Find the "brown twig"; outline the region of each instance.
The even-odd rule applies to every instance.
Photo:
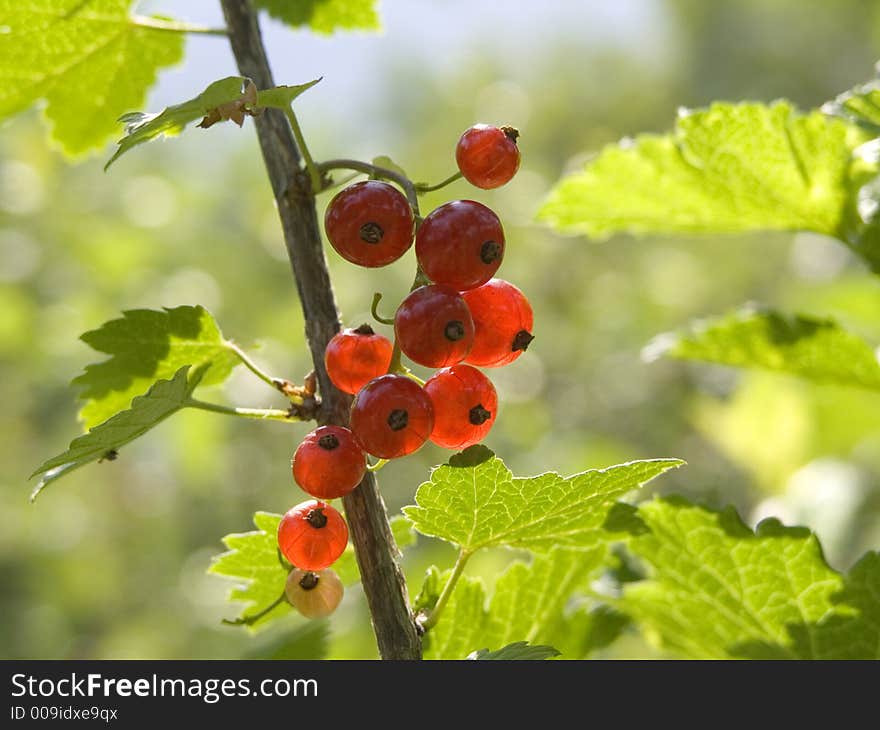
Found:
[[[332,386],[323,364],[324,350],[329,340],[341,327],[321,241],[314,194],[289,124],[283,111],[268,109],[254,120],[264,160],[272,186],[304,315],[306,336],[311,352],[321,396],[319,423],[347,424],[351,398]],[[368,472],[358,488],[343,499],[380,654],[384,659],[417,659],[421,657],[421,644],[408,599],[406,586],[398,562],[398,551],[391,532],[386,512],[373,475]],[[221,0],[233,51],[241,74],[252,79],[260,90],[275,86],[265,52],[256,15],[247,0]]]

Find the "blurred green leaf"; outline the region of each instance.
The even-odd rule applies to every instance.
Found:
[[[85,333],[80,338],[91,347],[112,357],[102,362],[86,366],[85,372],[74,379],[73,384],[81,388],[80,397],[87,401],[79,414],[87,429],[103,422],[114,414],[128,407],[134,397],[146,391],[155,380],[171,377],[184,364],[196,368],[204,366],[201,384],[210,385],[222,383],[240,361],[224,339],[216,322],[209,312],[200,306],[181,306],[161,311],[141,309],[125,311],[122,318],[109,321],[97,329]]]
[[[113,460],[121,447],[142,435],[185,406],[189,397],[202,378],[204,366],[194,371],[191,377],[186,377],[191,367],[186,365],[178,370],[170,380],[157,380],[145,394],[132,400],[130,409],[119,412],[106,421],[94,427],[87,433],[73,440],[67,451],[43,463],[30,477],[43,474],[31,496],[32,502],[48,484],[75,469],[101,459]]]
[[[238,618],[245,619],[265,611],[283,595],[289,571],[280,561],[277,543],[277,531],[282,515],[258,511],[253,518],[257,531],[231,534],[224,537],[223,542],[228,551],[215,557],[209,569],[209,573],[236,580],[241,584],[231,589],[228,597],[229,601],[245,603]],[[292,606],[284,599],[249,626],[254,627],[263,625],[288,613]]]
[[[547,659],[560,655],[559,651],[552,646],[538,645],[531,645],[525,641],[515,642],[495,651],[484,649],[474,651],[465,658],[472,660],[525,660],[530,661]]]
[[[857,191],[876,172],[875,165],[853,162],[853,150],[868,138],[856,127],[816,112],[801,115],[786,101],[769,105],[716,103],[707,109],[684,112],[669,136],[645,135],[605,148],[584,170],[562,179],[539,211],[539,218],[560,231],[603,237],[619,232],[642,233],[725,233],[765,230],[814,231],[848,242],[875,270],[880,269],[880,250],[859,243],[851,225]]]
[[[101,146],[117,131],[117,117],[127,110],[141,106],[160,69],[180,62],[183,57],[184,35],[133,24],[129,12],[133,0],[27,0],[0,0],[0,25],[7,28],[0,46],[0,119],[21,112],[43,98],[47,103],[45,114],[51,125],[51,135],[68,154],[76,155]]]
[[[260,640],[244,654],[243,659],[275,660],[316,660],[326,658],[329,647],[329,622],[325,620],[312,620],[298,626],[294,629]]]
[[[601,526],[616,500],[666,471],[684,463],[675,459],[636,461],[599,470],[592,470],[566,478],[552,472],[529,478],[515,478],[501,460],[485,447],[477,446],[466,450],[432,472],[430,481],[421,485],[416,494],[416,506],[405,507],[403,511],[418,532],[457,544],[467,552],[498,545],[546,551],[556,546],[583,547],[594,545],[601,537]]]
[[[880,81],[875,80],[857,86],[839,95],[833,100],[822,105],[822,111],[827,114],[837,116],[860,125],[875,136],[880,135]]]
[[[573,595],[585,590],[589,582],[602,568],[607,548],[603,545],[589,550],[558,548],[544,555],[535,555],[529,564],[519,561],[512,563],[498,579],[487,611],[485,591],[480,581],[465,575],[460,578],[436,625],[428,630],[423,641],[426,659],[461,659],[473,651],[475,646],[499,649],[515,641],[554,643],[554,638],[564,638],[572,626],[566,610]],[[435,566],[429,570],[414,607],[416,611],[431,611],[450,573],[441,574]],[[587,632],[584,626],[581,637]]]
[[[377,0],[298,0],[294,2],[287,0],[255,0],[255,6],[264,9],[272,16],[293,27],[307,26],[312,30],[320,33],[329,34],[337,30],[379,30],[380,23],[377,7]]]
[[[797,315],[788,316],[772,311],[742,310],[724,317],[702,321],[690,332],[662,335],[647,349],[647,353],[662,354],[681,359],[701,360],[735,367],[760,368],[790,373],[813,381],[842,384],[880,390],[880,365],[874,350],[861,338],[843,329],[831,320]]]
[[[808,529],[785,527],[775,519],[764,520],[753,533],[732,508],[716,512],[674,497],[640,505],[639,514],[650,531],[632,536],[627,548],[650,567],[648,580],[626,584],[620,606],[640,625],[647,638],[677,654],[697,658],[830,659],[879,659],[880,651],[880,556],[869,552],[846,577],[826,564],[819,541]]]

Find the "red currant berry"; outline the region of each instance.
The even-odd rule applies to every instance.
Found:
[[[329,499],[340,498],[352,491],[360,482],[366,470],[366,455],[357,443],[349,429],[337,426],[322,426],[308,434],[297,449],[292,461],[292,470],[295,481],[308,494],[321,499]]]
[[[447,203],[437,208],[425,218],[416,237],[416,253],[419,264],[427,276],[435,283],[451,287],[460,291],[475,288],[487,282],[495,274],[503,259],[505,242],[503,228],[497,215],[483,204],[469,200],[459,200]]]
[[[520,153],[516,142],[520,132],[509,126],[498,127],[484,124],[477,124],[466,130],[458,141],[456,149],[456,160],[460,171],[469,182],[479,188],[488,189],[496,188],[508,182],[518,170],[520,162]]]
[[[384,182],[371,180],[357,183],[345,188],[332,199],[326,210],[324,222],[327,235],[332,246],[346,260],[365,267],[380,267],[393,262],[405,253],[412,244],[414,223],[412,210],[405,196],[394,187]]]
[[[332,564],[344,552],[348,539],[348,529],[341,514],[331,506],[321,501],[311,500],[300,504],[290,509],[282,518],[279,524],[277,536],[280,551],[291,564],[303,570],[314,571],[322,570]]]
[[[434,425],[434,416],[431,401],[423,389],[414,381],[404,376],[389,374],[371,381],[358,393],[352,405],[350,424],[352,432],[365,451],[379,458],[387,459],[400,457],[415,452],[428,440]]]
[[[330,340],[325,351],[325,367],[332,382],[342,391],[351,394],[357,393],[367,382],[388,372],[392,357],[393,347],[389,339],[375,333],[369,325],[365,324],[355,329],[346,329],[338,333]]]
[[[526,349],[532,340],[533,312],[528,300],[517,287],[501,279],[493,279],[482,286],[462,294],[470,309],[475,323],[475,336],[473,346],[465,362],[482,367],[499,367],[512,362]]]
[[[285,592],[287,599],[296,610],[306,618],[321,618],[332,614],[341,601],[344,593],[344,587],[336,572],[329,568],[315,572],[296,569],[291,571],[288,576],[285,587]]]
[[[461,295],[449,286],[429,285],[421,287],[410,293],[397,310],[394,322],[395,335],[402,352],[416,363],[429,367],[442,367],[462,361],[471,349],[474,337],[474,326],[470,311]]]
[[[434,409],[435,424],[429,440],[442,447],[452,449],[462,449],[480,442],[488,433],[494,422],[497,410],[497,394],[490,380],[477,369],[464,363],[439,370],[427,381],[424,388],[431,400]]]

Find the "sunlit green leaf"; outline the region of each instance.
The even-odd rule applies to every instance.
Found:
[[[552,472],[529,478],[514,477],[501,460],[485,447],[472,447],[432,472],[430,481],[421,485],[416,494],[416,506],[404,507],[404,513],[419,532],[451,542],[470,552],[482,548],[500,545],[546,551],[556,546],[585,547],[593,545],[602,537],[601,526],[613,504],[624,495],[683,462],[675,459],[636,461],[599,470],[592,470],[566,478]]]
[[[338,30],[379,30],[380,24],[377,8],[378,0],[255,0],[255,6],[267,10],[270,15],[293,27],[306,26],[316,32],[328,34]]]
[[[158,379],[169,378],[183,366],[204,367],[202,385],[222,383],[240,361],[224,339],[216,322],[207,310],[199,306],[183,306],[163,310],[131,310],[124,312],[122,318],[109,321],[97,329],[85,333],[80,338],[94,349],[111,356],[105,361],[87,366],[84,373],[73,380],[73,384],[81,389],[79,394],[86,402],[79,414],[87,428],[96,425],[129,406],[133,397],[144,392]]]
[[[818,382],[827,382],[880,390],[880,365],[875,352],[867,342],[842,328],[831,320],[802,316],[788,316],[772,311],[743,310],[724,317],[700,322],[691,332],[663,335],[648,349],[648,353],[668,355],[675,358],[699,360],[737,367],[760,368],[785,372]]]
[[[880,659],[880,555],[870,552],[845,576],[828,567],[817,539],[808,529],[784,527],[777,520],[764,520],[753,533],[732,509],[714,511],[677,499],[662,499],[641,505],[638,513],[648,530],[630,538],[627,548],[650,567],[648,580],[626,584],[620,606],[635,620],[649,639],[677,654],[697,658]]]
[[[543,206],[538,216],[558,230],[601,238],[619,232],[667,234],[682,233],[726,233],[767,230],[811,231],[832,236],[848,243],[876,269],[880,268],[880,251],[860,241],[854,218],[857,192],[876,172],[876,165],[854,160],[853,152],[868,136],[857,127],[817,112],[800,114],[784,101],[769,105],[716,103],[707,109],[687,111],[681,115],[672,134],[646,135],[605,148],[585,169],[562,179]]]
[[[51,125],[52,136],[69,154],[79,154],[103,145],[118,129],[117,118],[124,112],[141,107],[161,68],[178,63],[183,57],[184,35],[136,25],[128,14],[134,0],[0,0],[0,27],[5,28],[0,45],[0,119],[28,108],[41,99],[46,101],[45,114]]]

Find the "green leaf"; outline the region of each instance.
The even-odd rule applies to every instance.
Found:
[[[683,359],[701,360],[730,366],[759,368],[790,373],[816,382],[841,384],[880,390],[880,364],[872,347],[861,338],[843,329],[833,321],[798,315],[789,317],[773,311],[742,310],[724,317],[700,322],[691,332],[662,336],[646,349],[649,354],[662,354]]]
[[[387,155],[381,155],[373,158],[371,162],[374,166],[390,170],[399,174],[405,178],[409,178],[405,170]]]
[[[142,106],[148,90],[155,82],[159,69],[176,64],[183,59],[184,35],[136,25],[128,13],[133,0],[0,0],[0,24],[5,30],[0,50],[0,120],[26,109],[41,99],[46,101],[45,115],[51,126],[51,135],[68,154],[76,155],[101,146],[118,130],[117,117],[125,111]]]
[[[470,660],[525,660],[529,661],[544,660],[554,657],[561,653],[552,646],[538,645],[530,645],[524,641],[519,641],[508,645],[498,650],[491,652],[487,649],[478,650],[465,657]]]
[[[584,651],[586,628],[582,621],[577,638],[568,635],[582,612],[567,610],[572,597],[585,592],[589,583],[602,569],[607,546],[603,544],[588,550],[557,548],[544,555],[535,555],[529,564],[516,560],[499,576],[490,604],[486,607],[486,594],[481,581],[466,575],[461,576],[437,624],[427,631],[423,641],[426,657],[436,659],[462,659],[477,647],[500,648],[517,641],[557,645],[557,641]],[[421,591],[414,604],[414,611],[431,611],[449,575],[432,566],[427,574]]]
[[[105,361],[87,366],[84,373],[73,380],[73,384],[81,388],[79,396],[86,401],[79,416],[89,429],[128,407],[134,397],[146,391],[154,381],[170,377],[184,365],[191,365],[194,369],[204,367],[202,384],[210,385],[222,383],[240,361],[224,339],[216,322],[207,310],[199,306],[182,306],[161,311],[147,310],[131,310],[124,312],[122,318],[108,321],[99,328],[85,333],[80,338],[94,349],[112,356]]]
[[[272,16],[293,27],[307,26],[312,30],[320,33],[329,34],[337,30],[378,30],[380,26],[376,0],[298,0],[294,2],[287,0],[255,0],[255,6],[264,9]]]
[[[853,151],[868,138],[859,128],[816,112],[800,115],[786,101],[769,105],[716,103],[707,109],[684,112],[671,135],[645,135],[604,149],[584,170],[564,178],[551,193],[539,213],[539,218],[561,231],[602,238],[617,232],[668,234],[683,233],[726,233],[766,230],[812,231],[836,237],[849,244],[877,270],[880,257],[870,246],[861,245],[852,230],[856,191],[876,172],[876,166],[853,160]]]
[[[832,101],[828,102],[822,106],[822,111],[827,114],[839,117],[860,125],[874,136],[880,135],[880,80],[875,80],[868,83],[857,86],[839,95]]]
[[[287,109],[298,96],[321,81],[321,77],[299,85],[285,85],[263,90],[257,91],[257,107],[270,107],[282,109]]]
[[[226,535],[222,540],[228,551],[214,558],[208,572],[238,581],[239,585],[231,589],[228,597],[229,601],[245,603],[238,618],[243,619],[260,613],[277,601],[284,591],[289,569],[281,563],[277,545],[277,531],[282,515],[258,511],[253,518],[256,531]],[[290,612],[291,606],[285,599],[251,624],[251,628],[263,625]]]
[[[641,627],[645,635],[657,644],[682,656],[705,658],[880,659],[880,556],[870,552],[845,576],[828,567],[816,537],[806,528],[789,528],[772,519],[761,522],[753,533],[731,508],[716,512],[673,497],[646,503],[638,511],[648,531],[629,538],[628,549],[650,567],[648,580],[626,584],[620,605]]]
[[[552,472],[529,478],[514,477],[501,460],[485,447],[477,446],[466,450],[432,472],[430,481],[421,485],[416,494],[416,506],[405,507],[403,511],[417,531],[458,545],[467,552],[498,545],[544,551],[556,546],[589,547],[602,538],[601,526],[616,500],[666,471],[684,463],[675,459],[636,461],[599,470],[592,470],[566,478]]]
[[[231,120],[241,126],[245,117],[257,114],[264,107],[286,108],[304,91],[318,83],[319,79],[301,85],[283,86],[257,91],[251,80],[241,76],[230,76],[212,83],[205,90],[195,97],[179,104],[168,107],[159,113],[129,112],[118,119],[126,124],[126,135],[118,141],[118,149],[105,165],[105,170],[123,154],[136,146],[161,137],[178,136],[192,121],[202,118],[199,127],[207,128],[218,122]]]
[[[67,451],[44,462],[30,477],[43,474],[31,496],[31,502],[50,483],[61,476],[89,463],[103,459],[113,460],[120,448],[142,435],[185,406],[189,397],[202,378],[203,368],[195,370],[189,378],[190,365],[184,365],[169,380],[157,380],[143,396],[136,397],[131,403],[131,408],[120,412],[71,442]]]

